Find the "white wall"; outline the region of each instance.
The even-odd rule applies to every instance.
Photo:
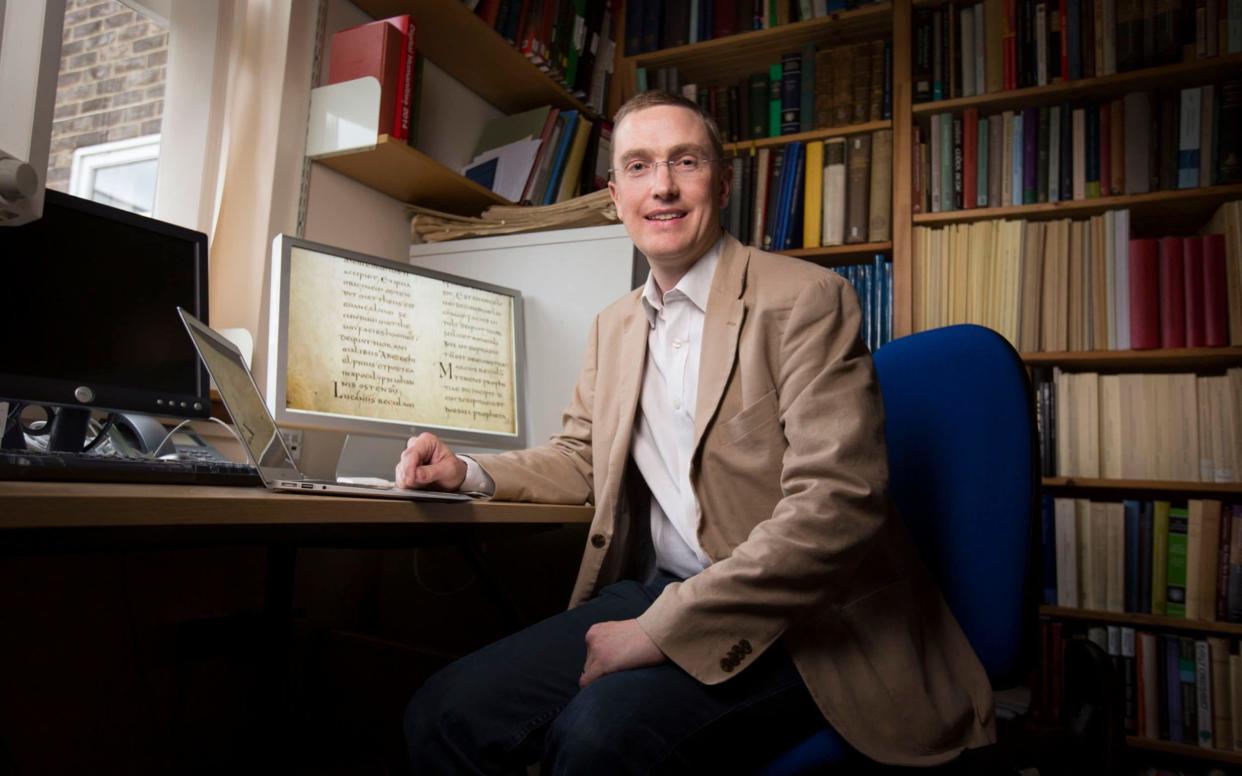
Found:
[[[597,312],[630,290],[633,248],[623,226],[619,225],[555,231],[410,246],[409,263],[522,291],[525,322],[527,445],[539,444],[561,429],[561,414],[568,403],[578,373],[589,328]]]

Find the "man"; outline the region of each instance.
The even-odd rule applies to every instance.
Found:
[[[544,774],[746,772],[828,723],[862,754],[886,763],[935,764],[993,738],[992,699],[984,671],[918,560],[887,499],[882,405],[869,355],[859,338],[860,310],[852,290],[838,275],[810,264],[743,246],[720,229],[719,216],[731,189],[717,128],[693,102],[652,91],[635,97],[616,114],[610,193],[628,233],[652,265],[647,284],[600,312],[590,333],[584,365],[560,433],[539,449],[462,459],[429,433],[411,439],[396,469],[399,486],[483,489],[504,500],[595,504],[596,511],[569,610],[456,662],[424,684],[406,712],[407,744],[416,773],[508,773],[539,760]]]

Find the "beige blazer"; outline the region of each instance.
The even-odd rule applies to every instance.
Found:
[[[827,720],[851,745],[876,761],[898,764],[935,764],[994,739],[993,701],[986,675],[934,584],[929,581],[886,494],[887,478],[883,408],[870,356],[859,336],[861,313],[855,294],[842,277],[812,264],[743,246],[727,234],[707,305],[703,334],[691,480],[701,507],[700,543],[713,565],[686,581],[669,585],[639,621],[665,655],[707,685],[727,681],[780,639]],[[496,483],[496,499],[595,505],[595,514],[570,606],[578,605],[627,572],[632,546],[637,501],[624,484],[646,354],[649,324],[641,308],[640,288],[607,307],[595,320],[562,432],[540,448],[477,458]]]

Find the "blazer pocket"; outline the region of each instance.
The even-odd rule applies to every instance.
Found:
[[[721,428],[727,440],[734,444],[738,443],[755,431],[777,421],[779,414],[779,407],[776,390],[773,389],[723,423]]]

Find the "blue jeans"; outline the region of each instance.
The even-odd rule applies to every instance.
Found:
[[[414,696],[405,713],[405,735],[414,774],[522,774],[526,765],[541,761],[541,776],[706,772],[710,769],[733,774],[756,768],[826,724],[791,660],[779,642],[735,676],[716,686],[701,683],[672,663],[604,675],[583,690],[577,686],[585,659],[584,634],[595,623],[635,618],[647,609],[671,578],[663,577],[648,585],[628,580],[608,586],[594,599],[518,632],[453,663],[429,679]]]

